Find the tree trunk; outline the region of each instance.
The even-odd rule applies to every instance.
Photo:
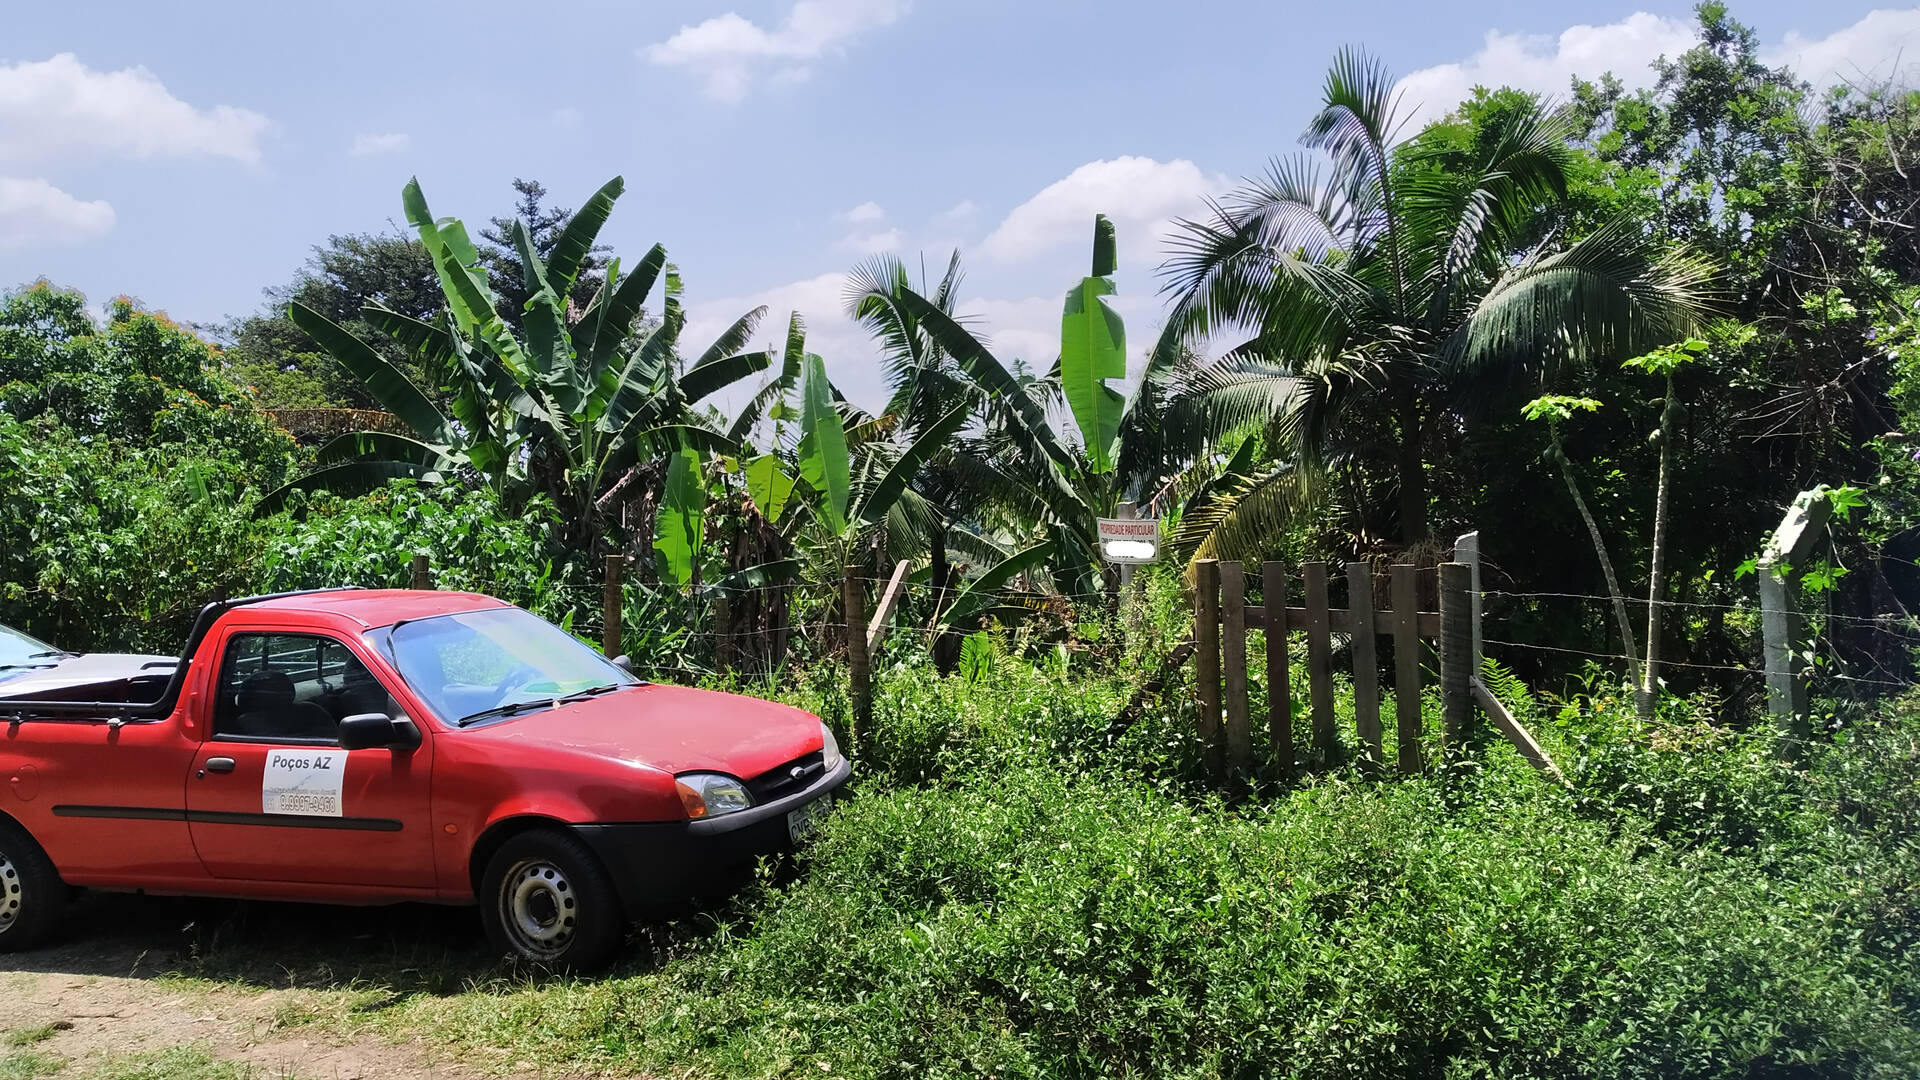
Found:
[[[1398,409],[1401,431],[1398,452],[1398,465],[1401,538],[1404,544],[1411,545],[1425,539],[1428,535],[1427,492],[1423,458],[1423,427],[1417,399],[1411,388],[1403,388],[1399,395]]]
[[[951,675],[957,666],[960,644],[960,639],[956,635],[938,632],[940,614],[946,603],[950,572],[945,541],[945,522],[939,521],[931,537],[929,591],[933,598],[932,624],[936,629],[931,654],[937,670],[942,676]]]
[[[1571,467],[1563,451],[1556,431],[1554,435],[1554,450],[1559,458],[1564,481],[1587,529],[1602,569],[1629,668],[1629,681],[1637,688],[1643,684],[1632,625],[1614,567],[1600,531],[1581,493]]]
[[[1665,583],[1665,556],[1669,511],[1668,499],[1675,411],[1673,378],[1669,375],[1666,382],[1666,395],[1662,402],[1660,433],[1660,458],[1658,470],[1655,517],[1650,566],[1649,605],[1645,659],[1636,706],[1642,720],[1652,718],[1657,697],[1658,672],[1660,657],[1662,605]]]

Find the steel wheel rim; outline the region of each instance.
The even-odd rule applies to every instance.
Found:
[[[23,886],[18,869],[4,853],[0,853],[0,934],[7,932],[18,920],[22,912],[23,902]]]
[[[551,960],[564,953],[575,937],[579,913],[577,896],[563,870],[552,863],[540,860],[526,860],[516,864],[505,877],[499,898],[501,920],[509,940],[517,952],[532,959]]]

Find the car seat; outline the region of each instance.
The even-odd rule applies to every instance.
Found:
[[[294,684],[287,674],[274,671],[261,671],[248,676],[236,694],[234,730],[227,733],[244,736],[300,739],[337,738],[338,721],[324,708],[314,703],[296,701]]]

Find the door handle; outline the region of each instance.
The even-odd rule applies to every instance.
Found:
[[[228,757],[212,757],[205,762],[205,770],[216,773],[232,773],[236,767],[235,759]]]

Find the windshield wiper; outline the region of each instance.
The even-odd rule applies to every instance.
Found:
[[[625,684],[616,683],[593,686],[554,699],[556,704],[576,701],[621,689]]]
[[[34,659],[50,657],[60,657],[69,655],[61,650],[49,650],[37,652],[27,654],[27,659]]]
[[[465,716],[456,722],[455,727],[464,728],[481,720],[497,717],[509,717],[531,709],[550,707],[556,703],[554,699],[540,699],[536,700],[510,703]]]
[[[59,665],[44,663],[12,663],[8,664],[0,664],[0,670],[29,669],[35,669],[55,667]]]

